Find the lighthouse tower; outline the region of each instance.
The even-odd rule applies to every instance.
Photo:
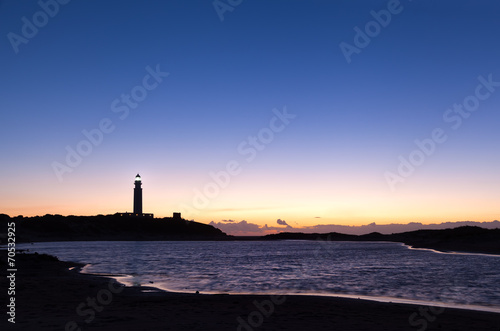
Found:
[[[135,178],[134,197],[133,213],[137,215],[138,216],[142,216],[143,213],[142,208],[142,183],[141,178],[139,174],[137,174]]]

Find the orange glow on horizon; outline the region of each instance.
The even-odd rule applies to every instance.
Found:
[[[358,226],[370,224],[405,224],[413,222],[432,224],[445,222],[472,221],[489,222],[500,218],[497,204],[500,194],[477,186],[474,195],[459,189],[449,190],[453,183],[446,179],[435,179],[410,182],[395,193],[389,191],[384,183],[360,176],[354,178],[315,180],[311,182],[305,179],[297,180],[291,189],[287,176],[272,179],[268,176],[262,179],[249,176],[234,179],[229,186],[223,189],[202,208],[193,205],[196,189],[203,190],[203,179],[190,177],[186,174],[176,176],[150,176],[141,171],[143,182],[143,213],[153,213],[157,218],[171,217],[173,212],[181,212],[184,218],[207,224],[225,220],[244,221],[262,226],[280,227],[275,222],[280,218],[295,228],[333,224],[337,225]],[[97,168],[92,181],[75,174],[62,184],[54,182],[52,177],[41,178],[25,178],[30,187],[23,187],[10,183],[11,191],[0,193],[0,212],[13,216],[42,216],[46,214],[81,215],[113,214],[117,212],[131,212],[133,208],[134,171],[126,177],[123,169],[115,176],[106,177],[98,175]]]

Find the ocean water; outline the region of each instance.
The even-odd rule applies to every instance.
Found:
[[[427,302],[488,307],[500,310],[500,256],[473,254],[444,254],[429,250],[410,249],[400,243],[308,241],[251,241],[219,242],[174,241],[170,242],[62,242],[23,244],[18,248],[27,248],[33,251],[55,255],[62,260],[86,263],[85,272],[123,275],[120,280],[130,285],[154,286],[171,291],[213,293],[304,294],[327,295],[338,295],[423,301]]]

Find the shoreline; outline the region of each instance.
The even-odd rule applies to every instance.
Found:
[[[317,330],[415,330],[426,325],[427,330],[498,330],[500,326],[500,313],[451,308],[433,308],[429,306],[315,295],[279,295],[205,294],[166,292],[151,286],[130,287],[118,285],[114,279],[106,276],[80,273],[85,265],[76,263],[59,261],[42,254],[19,254],[19,290],[17,294],[16,329],[52,330],[57,329],[77,330],[90,328],[94,330],[264,330],[301,330],[313,328]],[[93,305],[89,305],[87,300],[93,300]]]
[[[434,248],[426,247],[416,247],[408,244],[402,243],[401,244],[411,250],[421,250],[430,251],[434,252],[438,254],[453,254],[458,255],[456,254],[471,255],[476,255],[494,257],[500,257],[499,253],[477,252],[471,251],[449,250],[438,249]]]
[[[500,314],[500,306],[487,306],[463,304],[412,299],[383,296],[377,296],[350,294],[334,293],[310,292],[301,293],[289,292],[207,292],[203,291],[198,294],[203,295],[256,296],[297,296],[320,297],[342,298],[375,302],[401,304],[417,306],[423,306],[450,309],[456,309],[478,311],[495,313]],[[131,285],[131,283],[122,281],[125,278],[132,278],[132,275],[119,275],[107,274],[83,273],[81,274],[110,278],[127,287],[139,289],[155,289],[154,292],[173,293],[185,295],[191,295],[194,293],[174,290],[153,284],[144,286]]]

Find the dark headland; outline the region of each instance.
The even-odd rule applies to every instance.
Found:
[[[154,218],[130,216],[110,215],[84,216],[73,216],[49,215],[30,217],[24,217],[20,216],[12,218],[4,214],[0,214],[0,223],[4,232],[7,228],[6,223],[15,222],[17,242],[79,241],[153,241],[176,240],[225,240],[228,236],[220,230],[210,225],[187,220],[180,218]]]
[[[465,252],[495,254],[500,254],[500,229],[486,229],[475,226],[463,226],[455,228],[438,230],[421,230],[392,234],[383,234],[375,232],[363,235],[351,235],[332,232],[324,234],[289,233],[283,233],[268,235],[263,239],[272,240],[310,240],[333,241],[375,241],[400,242],[415,248],[426,248],[446,252]]]

